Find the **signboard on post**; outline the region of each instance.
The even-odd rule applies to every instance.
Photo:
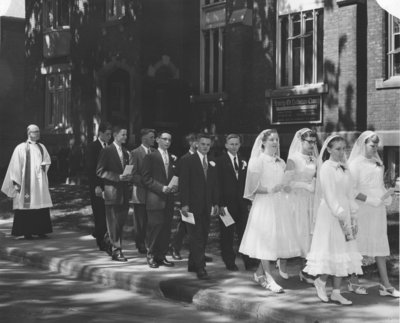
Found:
[[[281,98],[271,98],[271,124],[286,124],[309,123],[322,123],[322,95],[308,95],[306,96],[280,97]]]

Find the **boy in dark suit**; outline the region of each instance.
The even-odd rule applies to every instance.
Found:
[[[129,164],[129,155],[127,150],[122,145],[127,141],[127,127],[115,126],[113,129],[114,142],[102,150],[100,154],[97,166],[97,175],[104,180],[104,196],[106,213],[107,227],[111,245],[112,245],[112,260],[119,261],[127,261],[122,252],[122,238],[123,228],[128,214],[129,206],[129,190],[128,183],[133,178],[132,174],[123,175],[125,166]]]
[[[154,151],[153,147],[155,139],[155,130],[146,128],[141,130],[141,145],[131,152],[131,164],[134,166],[133,171],[133,187],[132,198],[134,210],[135,243],[139,253],[146,254],[147,252],[145,245],[145,239],[147,226],[146,197],[146,189],[143,184],[142,179],[141,171],[143,163],[144,157]]]
[[[150,154],[146,155],[143,161],[142,172],[142,181],[147,190],[146,195],[146,209],[148,218],[146,235],[147,261],[150,268],[157,268],[161,265],[170,267],[175,264],[166,259],[170,237],[174,203],[174,194],[177,190],[177,186],[168,187],[172,178],[175,174],[175,165],[176,157],[169,154],[167,149],[170,147],[172,138],[170,133],[166,132],[162,132],[157,137],[158,149]]]
[[[235,229],[238,236],[239,244],[240,244],[247,222],[248,216],[248,210],[250,203],[248,200],[243,198],[244,188],[246,179],[247,165],[246,161],[238,154],[240,148],[241,142],[240,136],[236,134],[229,134],[226,138],[225,144],[226,152],[217,159],[217,167],[219,180],[220,206],[220,212],[224,217],[224,208],[226,207],[229,213],[236,223],[226,227],[220,219],[220,233],[221,255],[227,269],[231,271],[236,271],[239,269],[235,263],[236,254],[233,249],[233,242]],[[251,267],[248,256],[242,255],[246,270]]]
[[[188,263],[188,271],[192,272],[196,272],[199,279],[208,279],[209,277],[205,269],[205,251],[209,231],[210,219],[210,215],[215,215],[219,213],[218,206],[218,181],[216,163],[208,159],[207,155],[211,146],[211,139],[209,135],[201,133],[198,137],[198,149],[196,153],[182,160],[180,167],[179,187],[180,187],[181,210],[184,215],[188,212],[194,213],[195,225],[187,224],[187,229],[189,237],[190,252]]]
[[[86,167],[89,185],[89,190],[92,209],[94,220],[94,230],[92,235],[96,240],[99,250],[106,251],[108,250],[105,240],[105,235],[107,232],[107,226],[106,221],[104,199],[100,196],[104,188],[102,179],[96,175],[97,164],[99,155],[102,149],[106,147],[111,139],[112,131],[112,125],[106,122],[99,124],[98,135],[98,139],[88,144],[86,152]]]

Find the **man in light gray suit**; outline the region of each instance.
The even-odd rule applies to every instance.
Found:
[[[143,185],[141,171],[144,157],[154,151],[153,147],[155,139],[155,130],[153,129],[144,128],[140,130],[141,138],[141,145],[131,152],[131,163],[133,166],[133,191],[132,198],[134,210],[134,229],[135,227],[134,235],[136,246],[140,254],[146,254],[147,252],[145,245],[146,230],[147,226],[146,197],[146,189]]]

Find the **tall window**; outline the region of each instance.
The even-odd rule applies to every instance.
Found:
[[[200,72],[201,76],[201,87],[200,92],[204,94],[221,93],[224,89],[224,30],[226,22],[226,18],[225,1],[217,0],[202,0],[201,17],[201,27],[200,46],[201,50],[200,55],[201,60],[200,64],[201,68]]]
[[[315,9],[311,10],[278,16],[277,37],[278,42],[277,47],[277,86],[281,87],[301,85],[319,83],[323,81],[323,9]]]
[[[399,76],[400,74],[400,19],[395,17],[391,15],[388,15],[388,51],[387,55],[388,61],[388,77]]]
[[[46,126],[51,127],[68,127],[71,123],[71,75],[68,71],[64,73],[50,74],[46,76],[46,83],[45,106],[45,122]]]
[[[106,20],[109,21],[117,20],[125,16],[125,5],[124,0],[106,0]]]
[[[70,14],[69,1],[63,0],[44,0],[43,5],[43,23],[44,29],[55,29],[71,25],[70,24]]]

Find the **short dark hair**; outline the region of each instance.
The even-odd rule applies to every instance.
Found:
[[[198,142],[201,138],[204,138],[212,140],[211,136],[209,134],[205,133],[198,133],[196,137],[197,139]]]
[[[161,130],[163,131],[159,131],[157,134],[157,138],[160,138],[162,134],[167,133],[165,134],[169,134],[172,138],[172,133],[170,131],[166,130]]]
[[[140,130],[140,133],[141,137],[148,135],[150,133],[154,133],[152,134],[156,135],[156,130],[154,129],[148,128],[144,128]]]
[[[225,139],[225,143],[226,143],[231,139],[235,138],[239,139],[240,143],[242,142],[241,137],[241,136],[237,134],[232,133],[227,135],[226,135]]]
[[[267,140],[269,136],[275,133],[278,134],[277,130],[273,128],[274,129],[270,129],[263,134],[262,140],[263,142]]]
[[[125,130],[127,130],[128,129],[126,125],[125,125],[117,124],[119,125],[114,125],[113,128],[113,134],[119,133],[120,131],[124,129]]]
[[[315,130],[310,130],[312,129],[305,131],[300,137],[303,141],[307,139],[305,138],[311,137],[317,139],[317,134]]]
[[[190,143],[196,141],[197,139],[196,134],[194,133],[190,133],[186,135],[185,138],[186,143],[190,145]]]
[[[364,143],[367,144],[369,142],[373,142],[375,144],[379,144],[380,140],[381,139],[377,136],[379,135],[374,134],[373,135],[367,138]]]
[[[112,126],[109,122],[103,121],[105,122],[101,122],[99,126],[98,131],[104,133],[108,130],[112,130]]]

